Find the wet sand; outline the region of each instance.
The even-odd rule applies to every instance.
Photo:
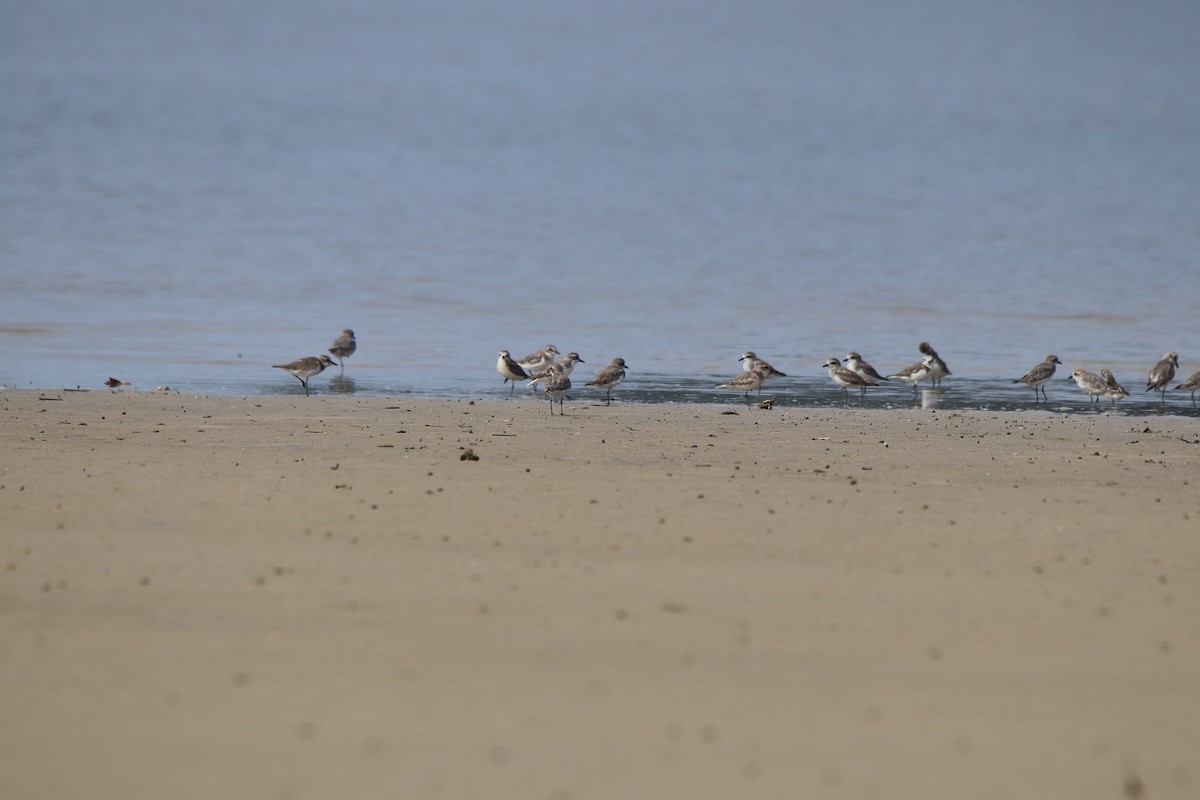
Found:
[[[546,403],[338,397],[210,398],[174,394],[11,391],[0,392],[0,796],[7,798],[939,798],[1195,798],[1200,784],[1200,420],[1173,417],[809,409],[566,403],[566,417],[550,416]]]

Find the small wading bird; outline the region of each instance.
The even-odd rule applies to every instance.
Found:
[[[739,359],[742,365],[743,371],[756,371],[762,373],[763,378],[763,382],[774,377],[787,377],[786,374],[778,370],[766,361],[757,357],[753,351],[745,351]]]
[[[1191,375],[1184,381],[1176,386],[1175,389],[1187,390],[1191,392],[1192,405],[1196,405],[1196,392],[1200,387],[1200,370]]]
[[[1115,378],[1114,374],[1106,368],[1101,370],[1101,374],[1105,381],[1107,389],[1106,394],[1111,400],[1114,407],[1118,400],[1128,396],[1128,392]]]
[[[844,394],[848,398],[848,390],[852,387],[860,389],[860,400],[865,400],[866,389],[873,385],[860,375],[843,366],[840,360],[835,357],[831,357],[822,365],[828,369],[830,378],[841,387]]]
[[[887,377],[890,379],[895,379],[912,385],[914,396],[916,396],[919,383],[931,377],[930,356],[924,356],[922,360],[912,364]]]
[[[1076,369],[1068,380],[1074,380],[1078,387],[1090,396],[1093,404],[1098,403],[1100,396],[1108,394],[1109,387],[1104,378],[1099,375],[1080,369]]]
[[[517,361],[520,366],[528,372],[532,374],[544,369],[549,368],[553,363],[559,352],[556,346],[552,344],[548,344],[540,350],[536,351]]]
[[[511,383],[510,392],[510,398],[515,390],[516,381],[520,380],[527,380],[530,376],[519,364],[512,359],[508,350],[500,350],[499,356],[496,366],[497,371],[504,377],[503,383]]]
[[[747,405],[750,403],[749,392],[757,390],[761,393],[761,388],[764,378],[764,373],[758,370],[752,369],[743,372],[731,380],[725,383],[716,386],[720,389],[728,389],[744,392]]]
[[[881,381],[888,381],[888,378],[879,374],[874,367],[863,359],[859,353],[852,351],[849,352],[844,360],[848,369],[857,374],[872,385],[877,385]]]
[[[544,379],[545,385],[544,390],[550,399],[550,409],[553,416],[554,399],[559,399],[560,415],[566,415],[563,406],[563,400],[572,386],[572,382],[559,365],[555,364],[551,366],[549,375]]]
[[[569,352],[567,355],[557,358],[553,363],[561,368],[564,374],[571,375],[577,363],[586,363],[577,352]],[[530,378],[529,387],[533,390],[537,384],[546,378],[549,374],[549,367],[540,371],[530,373]]]
[[[624,380],[627,368],[624,358],[613,358],[611,363],[605,367],[590,381],[585,385],[598,387],[606,389],[606,405],[611,405],[611,390]]]
[[[1035,402],[1038,402],[1038,392],[1040,386],[1042,398],[1047,399],[1043,384],[1050,380],[1056,370],[1056,366],[1062,363],[1056,355],[1051,354],[1042,362],[1034,367],[1022,377],[1013,381],[1013,383],[1022,383],[1032,386],[1035,392]]]
[[[305,392],[305,396],[309,396],[308,380],[312,377],[319,374],[335,363],[326,354],[314,357],[307,357],[285,364],[273,365],[273,368],[278,368],[290,373],[302,383]]]
[[[340,375],[344,375],[344,360],[355,353],[357,346],[354,332],[350,329],[344,329],[342,333],[332,344],[329,349],[330,353],[337,358],[340,368]]]
[[[952,374],[945,362],[940,357],[928,342],[920,342],[918,349],[922,354],[929,357],[929,365],[931,382],[933,386],[940,386],[942,378]]]
[[[1165,392],[1168,384],[1174,376],[1179,363],[1178,355],[1173,352],[1168,352],[1149,370],[1147,381],[1146,391],[1161,391],[1161,399],[1165,400]]]

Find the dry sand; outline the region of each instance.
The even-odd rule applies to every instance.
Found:
[[[336,397],[234,398],[9,390],[0,394],[0,798],[535,798],[1197,798],[1200,781],[1200,422],[1170,417],[721,407],[566,404],[567,417],[550,416],[544,403]]]

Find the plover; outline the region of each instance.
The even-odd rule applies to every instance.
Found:
[[[757,371],[762,373],[764,381],[773,377],[787,377],[786,374],[776,369],[766,361],[757,357],[753,351],[747,351],[742,354],[739,360],[744,371]]]
[[[341,367],[340,374],[344,374],[344,360],[355,353],[357,346],[354,332],[350,329],[344,329],[342,333],[332,344],[329,349],[329,352],[338,359],[339,366]]]
[[[1081,369],[1077,369],[1072,374],[1070,379],[1074,380],[1081,390],[1089,395],[1093,403],[1098,403],[1099,397],[1108,394],[1109,387],[1104,378],[1094,373]]]
[[[553,363],[559,352],[555,345],[548,343],[545,347],[538,351],[533,352],[517,362],[521,367],[532,374],[550,367]]]
[[[1106,395],[1111,399],[1114,406],[1118,400],[1128,396],[1128,392],[1115,378],[1112,372],[1106,368],[1101,370],[1101,375],[1104,379],[1107,387]]]
[[[1175,387],[1177,389],[1187,390],[1191,392],[1192,405],[1196,405],[1196,392],[1200,387],[1200,370],[1191,375],[1184,381]]]
[[[887,381],[888,379],[877,372],[875,368],[863,359],[859,353],[852,351],[847,354],[845,361],[846,367],[857,374],[872,385],[876,385],[881,381]]]
[[[335,363],[326,354],[314,357],[306,357],[287,364],[273,365],[273,368],[282,369],[296,377],[303,385],[306,397],[309,395],[308,380],[312,377],[319,374]]]
[[[563,399],[572,386],[572,382],[564,373],[559,365],[555,364],[549,370],[550,374],[544,379],[544,391],[550,399],[550,410],[553,415],[554,399],[559,399],[560,414],[566,415],[563,406]]]
[[[748,370],[741,373],[731,380],[725,383],[716,386],[720,389],[729,389],[737,391],[744,391],[747,403],[749,406],[749,392],[758,390],[761,395],[761,386],[764,379],[764,373],[758,370]]]
[[[1178,366],[1178,355],[1173,352],[1168,352],[1149,370],[1147,381],[1146,391],[1160,391],[1163,399],[1165,400],[1165,392],[1168,384],[1173,377]]]
[[[1013,381],[1013,383],[1022,383],[1032,386],[1035,392],[1035,402],[1037,402],[1039,386],[1042,397],[1048,400],[1045,394],[1044,384],[1053,376],[1057,366],[1062,363],[1056,355],[1051,354],[1042,362],[1034,367],[1022,377]]]
[[[924,356],[922,360],[912,364],[887,377],[890,379],[895,379],[912,385],[915,397],[917,392],[919,383],[931,377],[931,372],[930,363],[932,359],[930,356]]]
[[[945,362],[940,357],[928,342],[920,342],[918,348],[922,354],[930,357],[929,365],[931,382],[933,386],[940,386],[942,378],[952,374]]]
[[[865,399],[866,388],[873,385],[860,375],[843,366],[840,360],[835,357],[831,357],[822,365],[828,369],[830,378],[841,387],[844,394],[848,397],[848,389],[853,387],[860,389],[860,399]]]
[[[510,392],[510,398],[515,390],[516,381],[525,380],[530,377],[524,369],[512,359],[508,350],[501,350],[496,365],[496,369],[504,378],[503,383],[511,383]]]
[[[590,381],[585,385],[598,387],[606,389],[606,406],[611,404],[611,389],[623,381],[626,375],[627,366],[623,358],[618,357],[613,359],[609,365],[605,367]]]
[[[577,363],[586,363],[577,352],[571,352],[566,355],[557,358],[553,363],[561,367],[565,374],[570,375]],[[549,375],[549,367],[540,371],[535,372],[531,372],[529,385],[531,389],[544,379]]]

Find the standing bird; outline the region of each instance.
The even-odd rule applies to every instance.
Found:
[[[1022,377],[1013,381],[1013,383],[1022,383],[1032,386],[1035,392],[1035,402],[1037,402],[1039,386],[1041,388],[1041,396],[1048,400],[1045,394],[1044,384],[1052,377],[1056,369],[1056,365],[1063,364],[1056,355],[1051,354],[1041,363],[1034,367]]]
[[[1098,403],[1099,396],[1108,394],[1109,390],[1109,386],[1103,377],[1082,369],[1077,369],[1072,374],[1070,379],[1074,380],[1081,390],[1082,390],[1090,396],[1093,403]]]
[[[332,344],[328,351],[333,355],[338,358],[338,363],[341,368],[340,375],[344,375],[344,359],[354,354],[357,347],[354,331],[346,328],[342,333]]]
[[[564,373],[569,376],[577,363],[586,363],[577,352],[571,352],[557,359],[553,363],[561,367]],[[532,389],[549,375],[549,367],[540,371],[530,373],[530,381],[529,386]]]
[[[764,382],[768,379],[774,377],[787,377],[786,374],[776,369],[766,361],[758,358],[753,351],[745,351],[739,359],[742,365],[743,371],[757,371],[762,373]]]
[[[931,382],[933,386],[940,386],[942,378],[952,374],[945,362],[940,357],[928,342],[921,342],[918,347],[919,351],[923,354],[930,357],[929,363]]]
[[[523,369],[532,374],[550,367],[553,363],[559,352],[555,345],[548,343],[545,347],[538,351],[533,352],[517,362]]]
[[[717,385],[716,388],[736,390],[744,392],[746,397],[747,405],[749,405],[749,392],[758,390],[761,395],[761,388],[764,378],[764,374],[761,370],[752,369],[744,371],[731,380],[725,383]]]
[[[1191,393],[1192,404],[1196,406],[1196,392],[1200,387],[1200,370],[1191,375],[1184,381],[1175,387],[1176,389],[1189,390]]]
[[[878,373],[874,367],[864,360],[859,353],[852,351],[846,355],[845,361],[847,368],[854,372],[872,385],[877,385],[881,381],[888,381],[888,379]]]
[[[865,400],[866,389],[873,385],[860,375],[843,366],[840,360],[835,357],[831,357],[822,365],[828,369],[830,378],[841,387],[844,394],[848,399],[848,389],[852,387],[860,388],[860,399]]]
[[[1178,355],[1173,352],[1168,352],[1149,370],[1147,381],[1146,391],[1160,391],[1164,400],[1167,386],[1174,375],[1179,362]]]
[[[1128,392],[1115,378],[1114,374],[1106,368],[1101,370],[1101,375],[1104,379],[1107,387],[1106,395],[1110,397],[1114,407],[1118,400],[1128,396]]]
[[[503,383],[512,383],[510,390],[510,398],[515,390],[516,381],[525,380],[530,377],[526,371],[516,362],[512,359],[508,350],[501,350],[497,361],[496,368],[499,373],[504,377]]]
[[[605,367],[590,381],[585,385],[598,387],[606,389],[606,406],[611,404],[611,389],[623,381],[626,375],[627,366],[623,358],[618,357],[613,359],[609,365]]]
[[[550,374],[546,377],[544,390],[550,399],[550,408],[553,416],[554,399],[559,399],[560,415],[566,415],[563,406],[563,399],[572,386],[572,382],[559,365],[555,364],[550,367]]]
[[[308,379],[323,372],[326,368],[331,366],[335,363],[325,354],[315,357],[306,357],[287,364],[273,365],[273,368],[283,369],[301,381],[305,391],[305,396],[309,396]]]
[[[933,359],[929,356],[924,356],[922,360],[914,363],[904,368],[893,374],[888,376],[889,379],[896,379],[911,384],[913,387],[914,396],[916,396],[918,388],[918,384],[922,381],[930,378],[932,373],[930,363]]]

